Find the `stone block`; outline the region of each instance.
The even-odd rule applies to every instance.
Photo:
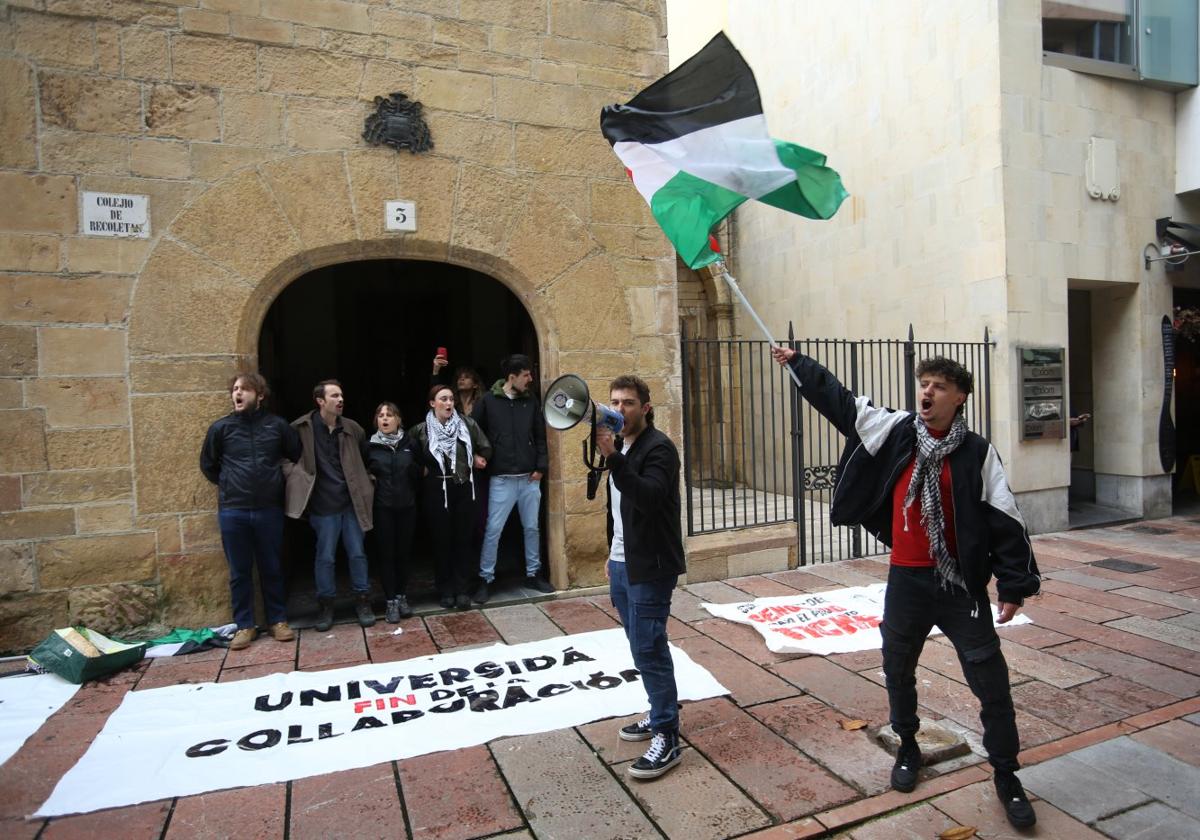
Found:
[[[30,272],[54,272],[60,267],[59,252],[60,239],[56,236],[9,233],[0,233],[0,270]]]
[[[153,586],[133,584],[117,584],[106,586],[89,587],[71,590],[68,599],[71,625],[82,625],[105,634],[120,635],[139,629],[154,621],[158,603],[158,594]]]
[[[27,404],[45,408],[48,427],[113,426],[128,423],[128,391],[126,382],[121,379],[52,378],[28,380],[26,390]]]
[[[590,253],[599,250],[599,244],[590,236],[587,226],[555,200],[540,192],[534,192],[530,196],[509,239],[505,255],[514,265],[520,266],[523,273],[537,287],[551,282],[569,268],[577,264]]]
[[[92,272],[118,274],[129,274],[138,272],[150,248],[150,241],[144,240],[113,238],[78,237],[64,240],[65,245],[64,262],[70,272]]]
[[[120,40],[122,60],[122,72],[126,77],[140,79],[164,79],[168,76],[170,64],[168,39],[166,33],[156,30],[140,28],[128,28],[121,31]]]
[[[132,389],[135,394],[200,392],[223,392],[231,375],[239,366],[238,358],[232,356],[223,358],[183,359],[151,359],[135,360],[130,363]]]
[[[355,146],[361,143],[363,112],[360,106],[335,104],[320,100],[307,100],[291,99],[288,104],[286,123],[286,144],[296,149],[309,150],[338,150]]]
[[[464,20],[479,21],[490,25],[542,33],[547,32],[547,18],[545,5],[540,3],[529,3],[524,0],[459,0],[459,17]]]
[[[48,327],[38,330],[40,342],[40,374],[44,376],[55,375],[124,375],[126,367],[125,329],[82,328],[78,329]]]
[[[0,600],[0,652],[11,653],[26,653],[40,642],[55,628],[66,626],[68,622],[68,602],[66,593],[22,593]]]
[[[194,627],[211,626],[228,621],[231,614],[228,583],[228,567],[223,551],[212,551],[196,554],[164,555],[159,562],[159,575],[162,591],[162,621],[168,625]]]
[[[258,15],[261,10],[261,0],[200,0],[200,6],[212,10],[245,15]]]
[[[485,25],[469,23],[460,20],[446,19],[439,19],[434,22],[432,38],[434,43],[458,47],[471,50],[483,50],[487,48],[489,40],[489,28]]]
[[[459,54],[458,67],[465,71],[483,73],[491,75],[504,75],[522,77],[530,77],[532,72],[531,61],[525,58],[517,58],[492,52],[463,52]]]
[[[185,31],[209,34],[226,35],[230,30],[230,19],[228,14],[201,9],[191,8],[180,8],[180,19],[182,27]]]
[[[572,65],[538,61],[533,63],[533,77],[540,81],[570,85],[578,83],[578,72],[576,67]]]
[[[136,82],[124,80],[56,72],[39,73],[40,91],[40,113],[44,125],[78,131],[114,134],[137,134],[143,129],[141,88]]]
[[[1099,821],[1095,827],[1107,837],[1193,837],[1200,836],[1200,821],[1158,802],[1152,802]]]
[[[90,21],[26,12],[14,12],[13,17],[14,35],[19,51],[32,58],[41,66],[91,68],[95,65],[94,26]]]
[[[68,16],[108,20],[120,23],[139,24],[146,26],[175,27],[178,23],[177,9],[171,5],[148,2],[148,0],[46,0],[46,11]]]
[[[38,364],[38,351],[36,329],[29,327],[0,325],[0,376],[36,376]]]
[[[160,84],[153,87],[149,96],[146,113],[146,128],[152,135],[194,140],[217,140],[220,136],[220,108],[217,93],[197,87]]]
[[[261,14],[265,17],[291,21],[325,29],[347,30],[357,32],[371,32],[371,25],[367,5],[359,3],[343,2],[343,0],[261,0]]]
[[[550,126],[538,126],[518,124],[516,128],[516,148],[517,164],[519,168],[548,173],[618,177],[622,175],[620,162],[613,154],[610,146],[599,133],[593,130],[583,131]],[[620,182],[627,189],[633,189],[626,182]]]
[[[275,93],[325,97],[353,97],[358,95],[364,67],[364,59],[333,55],[316,50],[275,47],[260,47],[259,52],[259,89]]]
[[[929,766],[971,753],[970,745],[961,733],[935,721],[923,721],[917,735],[917,741],[920,746],[923,766]],[[899,748],[900,738],[889,724],[880,728],[874,735],[888,752],[895,756]]]
[[[0,595],[9,595],[13,593],[32,591],[35,585],[35,570],[32,545],[28,543],[7,543],[0,546]]]
[[[0,511],[13,511],[21,508],[21,476],[15,474],[0,476]]]
[[[124,138],[90,134],[82,132],[52,131],[43,131],[41,144],[42,152],[42,169],[47,172],[66,173],[129,174],[129,141]]]
[[[218,143],[211,144],[199,143],[191,143],[193,177],[201,181],[216,181],[236,171],[258,163],[269,158],[271,154],[263,149],[248,147],[230,146]]]
[[[130,279],[123,277],[78,276],[69,278],[26,275],[0,275],[0,319],[19,322],[102,324],[118,323],[124,320],[129,303]]]
[[[0,379],[0,409],[20,408],[23,407],[23,393],[22,380],[16,379]]]
[[[384,202],[404,197],[399,193],[394,162],[395,155],[388,149],[351,151],[346,154],[346,164],[358,229],[364,239],[374,239],[387,235],[384,228]],[[418,214],[421,221],[418,232],[425,227],[425,206],[418,206]],[[446,163],[439,163],[444,175],[449,175],[448,187],[453,188],[453,171],[445,173]]]
[[[378,35],[343,32],[335,32],[325,31],[321,46],[324,51],[332,53],[342,53],[379,58],[387,57],[389,49],[389,39],[383,36]]]
[[[310,249],[353,241],[358,238],[344,158],[340,153],[295,156],[262,166],[261,171],[277,201],[306,248]]]
[[[37,134],[37,121],[33,75],[29,66],[25,61],[11,57],[2,57],[0,61],[0,166],[16,168],[34,168],[37,164],[36,138]]]
[[[211,422],[228,411],[226,394],[209,395],[171,395],[134,397],[132,409],[135,451],[137,455],[138,481],[136,491],[139,514],[206,510],[215,507],[216,491],[202,475],[196,465],[198,446]]]
[[[396,9],[379,6],[371,6],[368,10],[373,32],[393,38],[424,42],[432,38],[433,20],[429,15],[412,9],[406,10]],[[439,8],[436,13],[441,14],[443,10]],[[412,6],[410,2],[405,6]]]
[[[466,73],[456,70],[422,67],[418,67],[414,75],[416,90],[415,98],[432,106],[436,103],[439,109],[490,117],[494,110],[493,81],[491,76],[475,73]]]
[[[256,47],[252,44],[247,44],[225,38],[218,38],[183,35],[176,35],[171,38],[172,77],[175,81],[233,90],[254,90],[257,85]]]
[[[507,77],[495,77],[495,115],[500,119],[539,125],[593,130],[601,107],[614,101],[614,95],[607,91]]]
[[[371,102],[376,95],[383,96],[395,90],[407,91],[413,88],[413,72],[410,66],[394,61],[373,58],[367,60],[360,89],[360,99]],[[442,154],[443,134],[432,128],[435,137],[438,153]],[[431,123],[432,114],[427,109],[425,113],[426,121]]]
[[[77,525],[80,534],[88,534],[122,532],[134,529],[132,503],[123,502],[118,503],[81,506],[76,509]]]
[[[51,430],[46,433],[47,460],[50,470],[90,470],[126,466],[131,463],[130,434],[127,427],[109,429]]]
[[[223,119],[224,141],[230,143],[265,146],[281,145],[284,137],[284,97],[267,94],[227,92],[223,97]]]
[[[598,181],[591,184],[591,203],[593,220],[600,223],[627,224],[642,226],[655,223],[653,217],[646,202],[630,182],[614,182]]]
[[[156,178],[188,178],[191,174],[191,159],[189,147],[186,143],[160,140],[146,139],[133,141],[130,146],[129,169],[134,175]]]
[[[290,23],[254,16],[249,16],[234,14],[231,18],[231,34],[236,38],[272,44],[292,44],[294,37],[294,26]]]
[[[665,55],[640,51],[633,51],[610,45],[546,36],[541,39],[541,58],[546,61],[575,65],[594,66],[627,73],[634,77],[651,78],[664,74],[666,68]],[[615,97],[609,101],[617,101]]]
[[[561,349],[568,350],[599,349],[625,349],[631,345],[628,308],[618,278],[607,259],[601,256],[593,256],[574,266],[549,285],[538,291],[542,295],[552,295],[558,316],[556,325]],[[604,323],[608,326],[603,330],[595,330],[596,323]]]
[[[1022,783],[1027,790],[1081,821],[1089,823],[1148,802],[1153,798],[1138,790],[1130,783],[1091,767],[1067,754],[1022,770],[1021,777]]]
[[[134,521],[135,528],[142,529],[151,529],[155,531],[157,538],[157,547],[160,555],[177,554],[182,550],[182,545],[179,524],[179,516],[172,514],[139,514]]]
[[[0,411],[0,473],[24,472],[45,469],[46,453],[44,428],[45,424],[45,416],[42,411],[34,409]]]
[[[401,40],[391,40],[388,45],[387,57],[413,66],[458,68],[458,48],[441,45],[427,44]]]
[[[554,0],[550,5],[550,31],[556,36],[594,43],[608,44],[636,51],[649,51],[665,49],[665,45],[654,17],[618,4],[598,3],[585,0]]]
[[[111,76],[120,76],[121,68],[120,43],[119,44],[120,27],[111,23],[97,22],[96,27],[96,67],[101,73]]]
[[[111,469],[107,470],[77,470],[56,472],[30,473],[23,476],[23,503],[25,507],[74,504],[84,502],[110,501],[129,498],[132,493],[132,476],[129,469]]]
[[[39,583],[42,589],[53,589],[131,581],[148,581],[155,577],[155,535],[151,532],[92,536],[48,540],[37,545],[35,551],[39,572]]]
[[[18,511],[0,513],[0,541],[43,538],[69,535],[75,533],[75,515],[72,509],[50,509],[52,510]]]
[[[190,553],[207,550],[222,549],[221,534],[217,515],[215,511],[199,514],[180,516],[180,526],[182,538],[182,551]]]
[[[788,547],[779,547],[744,553],[731,554],[728,558],[729,574],[733,576],[753,575],[786,570],[788,566]]]
[[[17,231],[71,233],[75,231],[78,214],[75,183],[73,177],[57,175],[33,175],[15,172],[0,172],[0,194],[5,196],[4,202],[0,203],[0,230]]]
[[[487,253],[502,253],[515,215],[513,207],[515,198],[525,193],[525,186],[519,176],[499,171],[464,164],[459,180],[458,192],[463,198],[457,209],[453,233],[452,246],[466,248]]]
[[[398,795],[398,782],[391,762],[382,762],[371,766],[312,776],[297,780],[287,787],[279,784],[277,804],[271,809],[255,808],[250,812],[260,814],[277,814],[281,824],[273,831],[263,830],[258,836],[284,836],[283,815],[289,815],[288,836],[330,837],[342,834],[346,825],[366,823],[380,827],[405,825],[405,811]],[[486,747],[479,746],[466,751],[459,782],[468,777],[479,781],[483,762],[492,763],[486,757]],[[440,790],[458,802],[480,791],[475,787],[456,796],[454,787],[445,787]],[[229,823],[233,834],[244,833],[243,822]],[[458,756],[459,751],[442,754],[450,765],[459,763],[449,756]],[[405,799],[409,809],[409,819],[413,819],[410,794],[406,788]],[[471,798],[478,808],[487,808],[479,799]],[[196,825],[207,827],[213,823],[211,819]],[[455,828],[462,828],[463,822],[455,822]],[[415,823],[425,828],[428,822]],[[471,771],[466,770],[466,763],[470,764]]]

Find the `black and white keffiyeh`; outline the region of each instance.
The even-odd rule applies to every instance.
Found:
[[[929,538],[931,558],[935,561],[938,578],[943,588],[956,587],[968,591],[955,558],[950,555],[945,538],[945,513],[942,506],[939,482],[944,459],[957,449],[964,439],[967,432],[966,422],[961,415],[957,415],[947,434],[940,439],[932,435],[920,416],[913,416],[917,437],[916,460],[903,503],[905,531],[909,531],[908,508],[919,496],[921,507],[921,522]]]
[[[429,450],[437,462],[443,466],[442,475],[444,506],[448,506],[448,497],[445,482],[456,475],[457,445],[460,441],[464,444],[468,466],[468,473],[472,487],[472,499],[474,495],[473,466],[473,449],[469,428],[463,417],[455,410],[448,421],[443,424],[431,409],[427,414],[425,424]]]
[[[390,434],[380,431],[376,431],[370,439],[370,443],[374,443],[383,445],[395,450],[403,438],[405,432],[399,428],[395,434]]]

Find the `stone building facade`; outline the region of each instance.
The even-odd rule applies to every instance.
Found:
[[[190,627],[225,620],[228,612],[227,573],[216,527],[215,493],[197,470],[198,447],[208,423],[228,410],[225,381],[237,368],[255,365],[262,320],[273,300],[297,277],[316,268],[365,259],[423,259],[472,268],[497,280],[520,299],[536,329],[543,383],[563,372],[579,372],[596,388],[623,371],[638,370],[652,386],[661,425],[674,432],[679,403],[676,267],[672,253],[596,127],[601,105],[625,99],[666,70],[665,12],[659,0],[9,0],[0,7],[0,628],[0,650],[20,649],[70,621],[116,630],[153,620]],[[586,500],[577,433],[551,436],[547,550],[552,582],[564,589],[603,582],[604,502]],[[436,147],[421,156],[368,146],[360,136],[374,97],[399,90],[422,102]],[[148,196],[149,238],[111,238],[80,233],[84,193]],[[415,233],[385,230],[384,201],[414,201],[420,222]]]

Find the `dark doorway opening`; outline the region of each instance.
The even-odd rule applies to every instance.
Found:
[[[1175,337],[1174,399],[1176,438],[1176,464],[1173,479],[1173,511],[1176,515],[1200,513],[1200,339],[1190,339],[1177,331]],[[1200,289],[1176,287],[1173,292],[1173,302],[1176,309],[1200,310]]]
[[[290,421],[316,408],[310,396],[314,383],[331,377],[341,381],[346,397],[345,414],[373,433],[373,410],[382,401],[393,401],[401,408],[405,429],[425,420],[434,353],[439,346],[447,348],[451,371],[462,365],[476,369],[487,389],[498,378],[500,361],[508,354],[522,352],[534,361],[534,383],[540,382],[537,335],[531,318],[519,299],[499,281],[479,272],[445,263],[411,260],[373,260],[338,264],[309,272],[291,283],[272,304],[262,324],[259,342],[259,366],[274,391],[273,410]],[[289,619],[303,626],[316,612],[312,562],[315,539],[306,521],[288,521],[282,560],[288,584]],[[420,515],[413,550],[409,597],[416,603],[435,601],[429,539]],[[497,567],[498,580],[524,576],[523,535],[514,511],[501,541]],[[338,593],[349,592],[346,563],[339,547]],[[366,535],[375,595],[381,600],[371,534]],[[338,611],[349,609],[350,600],[339,595]],[[541,557],[546,558],[543,509]],[[476,485],[486,485],[486,475],[476,473]],[[482,511],[476,539],[482,539]]]

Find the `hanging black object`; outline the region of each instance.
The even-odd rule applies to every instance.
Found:
[[[386,98],[378,96],[374,98],[375,111],[366,118],[362,138],[372,145],[386,145],[398,150],[407,149],[414,154],[431,150],[433,146],[430,131],[423,117],[423,107],[421,102],[410,99],[402,92],[393,92]]]
[[[1170,413],[1173,386],[1175,362],[1175,329],[1169,316],[1163,316],[1161,324],[1164,364],[1164,392],[1159,424],[1159,453],[1163,472],[1170,473],[1174,466],[1176,458],[1176,432]]]

